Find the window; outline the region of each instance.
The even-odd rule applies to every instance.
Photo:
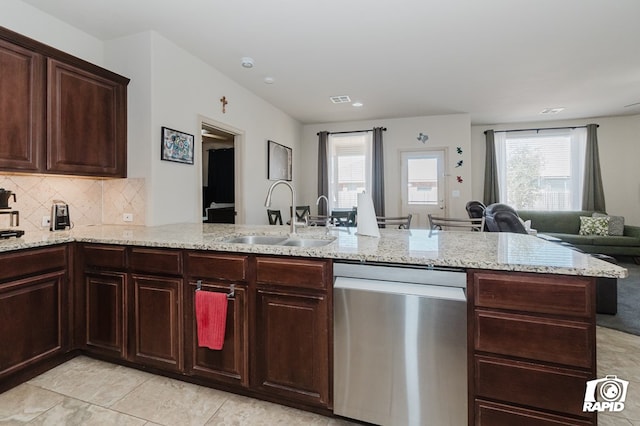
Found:
[[[577,129],[543,130],[528,132],[496,132],[495,139],[500,199],[517,209],[540,210],[581,210],[582,192],[585,158],[586,128]]]
[[[372,136],[370,132],[361,132],[357,133],[333,134],[329,136],[327,151],[328,156],[329,194],[329,211],[337,209],[349,210],[357,206],[357,194],[364,191],[371,194],[372,146]]]

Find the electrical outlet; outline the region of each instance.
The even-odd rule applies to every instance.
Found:
[[[42,216],[42,220],[41,225],[42,227],[46,227],[50,226],[50,217],[48,216]]]
[[[133,222],[133,214],[131,213],[123,213],[123,221],[126,222]]]

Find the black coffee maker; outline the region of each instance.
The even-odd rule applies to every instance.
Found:
[[[10,225],[11,229],[0,229],[0,238],[6,238],[14,236],[19,237],[23,235],[25,231],[14,229],[14,221],[15,219],[15,227],[19,226],[19,213],[17,210],[13,210],[9,205],[9,201],[12,197],[14,202],[18,201],[16,200],[16,194],[9,190],[5,190],[4,188],[0,188],[0,215],[9,215],[10,219]]]
[[[5,190],[4,188],[0,188],[0,209],[10,209],[9,204],[8,206],[9,200],[12,196],[13,197],[13,201],[16,202],[16,194],[9,190]]]

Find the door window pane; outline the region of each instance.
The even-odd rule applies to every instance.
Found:
[[[407,164],[407,185],[408,203],[416,205],[435,205],[438,201],[438,171],[437,169],[438,163],[436,158],[428,158],[409,158]]]

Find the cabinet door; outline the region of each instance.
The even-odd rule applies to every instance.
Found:
[[[299,294],[258,288],[256,298],[255,347],[252,351],[254,368],[253,375],[255,386],[264,391],[311,405],[327,407],[329,403],[329,358],[328,305],[325,294]]]
[[[198,346],[197,331],[195,312],[195,295],[196,283],[190,282],[187,289],[185,299],[186,342],[187,372],[192,375],[211,379],[221,382],[248,387],[248,354],[247,350],[248,330],[248,321],[247,292],[245,286],[235,285],[234,292],[234,297],[228,300],[224,345],[221,351]],[[212,291],[224,293],[229,293],[230,283],[212,282],[204,281],[202,285],[203,291]]]
[[[85,277],[85,288],[86,300],[85,304],[86,314],[86,348],[92,352],[122,358],[126,357],[126,320],[125,316],[126,296],[126,274],[114,272],[86,272]]]
[[[154,366],[175,371],[182,371],[183,367],[182,356],[183,341],[182,332],[182,317],[181,300],[182,280],[177,278],[169,278],[132,274],[131,279],[132,289],[131,322],[132,329],[130,336],[130,360],[145,365]]]
[[[38,54],[4,41],[0,40],[0,104],[0,134],[2,138],[0,145],[0,169],[5,170],[30,171],[37,171],[43,152],[44,94],[44,77],[43,58]]]
[[[126,83],[119,82],[49,58],[48,62],[47,127],[47,171],[59,173],[117,177],[126,177]]]
[[[0,379],[31,364],[64,351],[68,342],[67,323],[67,305],[65,272],[61,271],[8,283],[0,285],[0,340],[2,348],[0,352]]]

